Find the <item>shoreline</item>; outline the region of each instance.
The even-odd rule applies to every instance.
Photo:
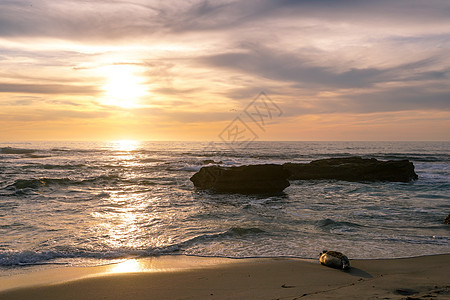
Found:
[[[159,299],[163,298],[178,299],[231,299],[235,298],[252,299],[343,299],[347,298],[374,299],[404,299],[409,296],[418,299],[450,299],[450,282],[447,277],[450,266],[450,254],[435,255],[392,259],[359,259],[351,260],[352,269],[348,272],[322,266],[316,261],[294,258],[247,258],[239,259],[187,256],[183,255],[130,259],[120,263],[91,267],[60,267],[33,271],[26,273],[0,277],[0,299],[57,299],[62,297],[66,299]]]

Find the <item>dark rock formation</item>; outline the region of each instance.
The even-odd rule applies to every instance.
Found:
[[[406,182],[419,178],[414,171],[414,166],[409,160],[387,161],[379,161],[375,159],[366,159],[359,157],[347,157],[345,158],[335,158],[316,160],[309,163],[286,163],[282,166],[291,173],[290,180],[331,179],[353,181],[383,181]]]
[[[225,192],[249,194],[254,193],[275,193],[280,192],[290,185],[288,180],[289,172],[280,165],[271,164],[253,165],[234,167],[208,166],[201,168],[199,172],[195,173],[190,179],[198,189],[210,189],[219,192]]]
[[[290,185],[287,179],[296,180],[333,179],[337,180],[354,181],[382,181],[407,182],[419,178],[414,171],[414,166],[409,160],[387,161],[379,161],[373,158],[369,159],[358,157],[347,157],[345,158],[334,158],[317,160],[309,163],[286,163],[282,165],[269,164],[234,167],[209,166],[203,167],[195,174],[190,179],[197,188],[214,190],[218,192],[255,193],[273,193],[280,192]]]
[[[450,224],[450,213],[444,220],[444,224]]]

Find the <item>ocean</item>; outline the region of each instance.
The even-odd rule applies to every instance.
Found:
[[[254,257],[292,257],[315,259],[322,250],[335,250],[343,252],[351,259],[395,258],[450,253],[450,225],[444,225],[443,221],[450,211],[450,142],[254,142],[236,149],[224,143],[188,142],[123,142],[52,142],[0,143],[0,271],[43,265],[89,266],[114,262],[121,259],[162,255],[187,255],[237,258]],[[376,182],[350,182],[331,180],[292,181],[281,195],[261,195],[220,194],[195,189],[189,178],[205,164],[205,160],[221,161],[224,166],[271,163],[306,162],[317,159],[355,155],[382,160],[408,159],[414,163],[419,179],[410,183]]]

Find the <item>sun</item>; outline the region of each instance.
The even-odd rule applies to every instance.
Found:
[[[104,68],[102,72],[106,78],[106,82],[102,88],[104,92],[104,104],[128,108],[138,107],[140,98],[141,98],[147,94],[147,88],[144,84],[144,79],[138,75],[139,71],[138,67],[127,65],[113,65]]]

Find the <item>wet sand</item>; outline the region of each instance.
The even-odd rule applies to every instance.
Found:
[[[377,260],[351,260],[352,269],[348,272],[321,266],[318,262],[287,258],[243,259],[208,258],[179,256],[166,256],[135,260],[129,260],[118,264],[96,267],[71,267],[50,269],[9,276],[0,277],[0,299],[184,299],[450,299],[450,254],[401,259]]]

